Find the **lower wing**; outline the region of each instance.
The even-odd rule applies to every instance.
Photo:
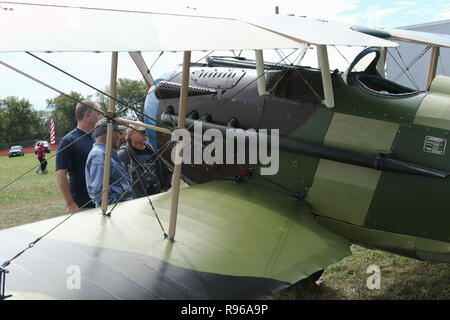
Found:
[[[316,223],[310,213],[310,207],[304,202],[270,188],[249,183],[213,182],[182,189],[180,195],[175,242],[166,239],[147,198],[143,198],[119,203],[110,217],[102,216],[98,208],[77,213],[33,247],[11,263],[6,280],[6,292],[16,298],[99,299],[259,299],[267,297],[307,277],[350,254],[349,246],[346,240],[328,231]],[[5,244],[0,247],[0,259],[5,260],[20,251],[29,243],[49,230],[65,217],[59,217],[39,222],[0,231],[0,243]],[[150,197],[163,227],[169,225],[171,192]]]

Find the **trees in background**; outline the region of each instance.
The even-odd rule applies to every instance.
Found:
[[[87,99],[91,99],[91,96],[84,97],[79,92],[72,92],[68,95],[74,99],[72,99],[62,94],[54,98],[47,99],[47,110],[36,111],[27,99],[10,96],[4,99],[0,99],[0,144],[7,145],[17,142],[42,139],[49,140],[50,136],[50,122],[53,118],[55,122],[55,137],[62,137],[76,127],[77,123],[75,113],[75,109],[78,102]],[[145,121],[143,115],[145,101],[147,93],[147,88],[144,81],[134,80],[123,78],[118,79],[116,91],[117,99],[129,106],[137,110],[136,115],[141,121]],[[97,92],[96,99],[105,112],[109,106],[109,98]],[[124,106],[116,101],[116,112]],[[130,116],[131,112],[127,110],[120,116]],[[109,93],[108,86],[104,91]]]
[[[90,96],[84,97],[79,93],[73,91],[68,95],[74,99],[72,99],[66,96],[61,94],[53,99],[47,99],[47,109],[50,111],[51,117],[55,122],[55,136],[60,138],[72,130],[77,126],[77,122],[75,112],[76,106],[78,102],[83,100],[90,99]]]
[[[144,121],[144,117],[142,115],[144,111],[144,106],[147,93],[147,88],[145,82],[141,80],[133,80],[125,78],[119,78],[117,83],[116,90],[116,96],[118,100],[138,111],[136,114],[140,121]],[[96,98],[102,110],[105,111],[109,108],[109,98],[102,94],[96,92]],[[116,111],[120,110],[124,106],[116,101],[115,106]],[[121,116],[130,116],[130,110],[126,110]],[[107,86],[104,92],[110,94],[110,90]]]
[[[45,134],[50,135],[44,132],[45,127],[44,120],[40,116],[39,112],[33,109],[31,103],[26,99],[11,96],[0,100],[0,143],[9,144],[19,141],[23,141],[37,139],[41,138]]]

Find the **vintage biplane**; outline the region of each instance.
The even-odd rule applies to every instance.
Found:
[[[130,52],[151,86],[146,102],[146,127],[151,131],[160,155],[171,162],[169,144],[175,128],[194,128],[201,122],[203,130],[279,129],[279,169],[275,175],[261,175],[262,164],[173,164],[172,191],[118,204],[110,216],[105,200],[101,208],[0,231],[3,294],[16,298],[95,299],[255,299],[267,297],[302,280],[317,277],[324,268],[351,254],[349,244],[354,243],[428,261],[450,262],[449,174],[450,156],[446,147],[450,128],[450,78],[430,74],[430,90],[416,91],[387,80],[383,74],[385,48],[398,45],[391,40],[411,41],[439,47],[450,47],[450,37],[399,30],[370,29],[292,16],[271,15],[236,18],[75,7],[29,5],[1,2],[7,10],[0,10],[0,52],[113,52],[111,87],[113,97],[118,51]],[[153,82],[139,54],[147,51],[184,51],[182,72],[176,72]],[[316,47],[319,68],[263,62],[263,50]],[[346,70],[330,71],[327,50],[331,46],[349,46],[366,47]],[[212,57],[206,62],[191,63],[191,50],[255,50],[255,59]],[[125,125],[134,122],[117,117],[113,98],[107,118]],[[362,71],[354,71],[355,64],[368,57],[372,59]],[[183,141],[175,141],[175,158],[181,160]],[[80,278],[78,286],[70,285],[76,270]],[[179,189],[180,176],[192,187]],[[437,56],[433,55],[430,69],[435,70]],[[106,164],[104,186],[110,183]],[[72,23],[65,23],[69,15]]]

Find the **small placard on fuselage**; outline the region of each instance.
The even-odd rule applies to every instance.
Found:
[[[426,136],[425,139],[423,151],[427,152],[440,155],[444,155],[446,147],[447,139],[439,138],[438,137]]]

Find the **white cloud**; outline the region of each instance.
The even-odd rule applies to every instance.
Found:
[[[416,3],[411,1],[405,1],[401,2],[393,2],[393,5],[396,6],[411,6],[416,5]]]
[[[438,19],[450,19],[450,10],[442,12],[441,12],[437,15]]]
[[[361,18],[361,22],[367,26],[374,26],[381,27],[382,25],[382,20],[388,17],[393,15],[398,12],[405,9],[403,6],[390,8],[382,9],[376,5],[370,5],[362,15]]]

